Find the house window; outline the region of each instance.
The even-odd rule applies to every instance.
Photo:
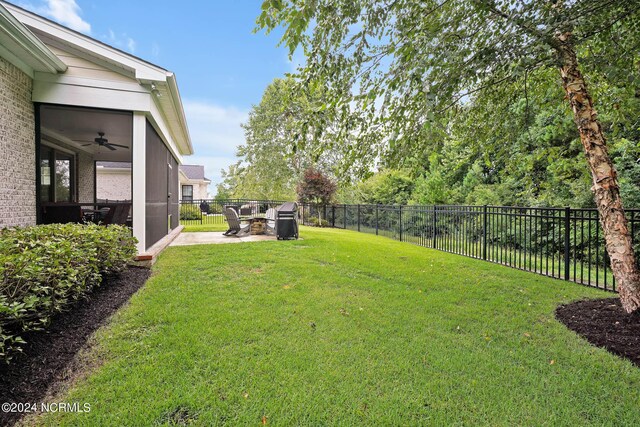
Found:
[[[182,185],[182,199],[188,201],[192,201],[193,199],[193,185]]]
[[[40,198],[42,202],[71,202],[75,201],[75,160],[73,155],[60,152],[42,145],[40,153]]]

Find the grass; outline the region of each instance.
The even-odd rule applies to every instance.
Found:
[[[489,244],[487,248],[487,257],[488,261],[510,266],[524,270],[537,272],[551,277],[564,278],[564,254],[557,252],[546,256],[538,252],[534,252],[524,249],[515,249],[504,246]],[[573,253],[570,262],[570,278],[577,283],[581,283],[607,290],[613,290],[614,277],[610,268],[603,266],[604,247],[599,247],[600,251],[596,256],[594,247],[594,260],[597,259],[600,263],[594,262],[590,264],[585,260],[577,260],[574,265]],[[466,255],[478,258],[482,257],[482,242],[457,241],[455,236],[451,236],[448,240],[442,237],[437,240],[438,249],[449,252]],[[402,241],[428,247],[432,246],[432,239],[428,236],[418,236],[405,233]],[[379,230],[378,235],[398,240],[399,236],[396,231]],[[361,226],[360,231],[365,233],[376,234],[375,228]],[[355,231],[358,228],[349,228]]]
[[[637,425],[640,420],[640,371],[628,362],[588,344],[554,319],[554,309],[561,303],[587,297],[611,297],[604,292],[468,258],[435,251],[366,234],[340,230],[302,228],[302,240],[168,248],[161,256],[148,283],[96,338],[96,345],[87,357],[102,364],[55,401],[91,403],[91,413],[56,413],[36,420],[44,425],[167,425],[191,422],[195,425],[324,425]]]

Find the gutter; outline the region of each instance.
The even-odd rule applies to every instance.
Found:
[[[37,37],[24,25],[13,16],[5,7],[1,2],[0,5],[0,22],[7,34],[13,41],[16,45],[30,54],[42,67],[35,70],[52,73],[62,73],[67,70],[67,66]]]

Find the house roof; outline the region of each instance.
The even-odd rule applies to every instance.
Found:
[[[33,72],[37,71],[51,73],[65,72],[67,67],[47,46],[22,24],[0,2],[0,56],[4,57],[23,71],[29,75],[33,76]]]
[[[204,172],[204,165],[180,165],[179,170],[184,173],[188,180],[202,180],[211,181],[205,177]]]
[[[111,68],[136,79],[139,84],[147,88],[154,102],[165,118],[170,132],[181,154],[185,155],[194,154],[175,74],[165,69],[78,32],[70,29],[12,4],[0,1],[1,9],[10,11],[9,15],[13,15],[15,23],[22,23],[23,30],[28,33],[44,47],[44,41],[69,50],[99,64],[104,64]],[[62,71],[66,70],[66,66],[56,57],[57,61],[65,67]]]

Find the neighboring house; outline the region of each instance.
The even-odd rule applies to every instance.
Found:
[[[0,227],[35,224],[46,220],[47,206],[95,203],[99,189],[96,185],[96,162],[126,162],[131,164],[130,197],[133,234],[138,240],[138,252],[142,254],[178,226],[179,187],[178,168],[183,156],[194,153],[192,147],[175,75],[169,71],[13,5],[0,1]]]
[[[98,201],[126,201],[131,200],[131,187],[132,183],[131,170],[131,163],[127,162],[96,162],[96,197]],[[208,191],[208,186],[211,181],[204,176],[204,166],[200,165],[179,165],[179,200],[196,200],[209,199],[210,195]]]
[[[132,164],[129,162],[96,162],[96,201],[131,201],[132,180],[131,171]]]
[[[180,195],[180,200],[186,200],[184,201],[209,199],[210,197],[208,187],[211,182],[204,174],[204,166],[200,165],[180,165],[179,169]]]

